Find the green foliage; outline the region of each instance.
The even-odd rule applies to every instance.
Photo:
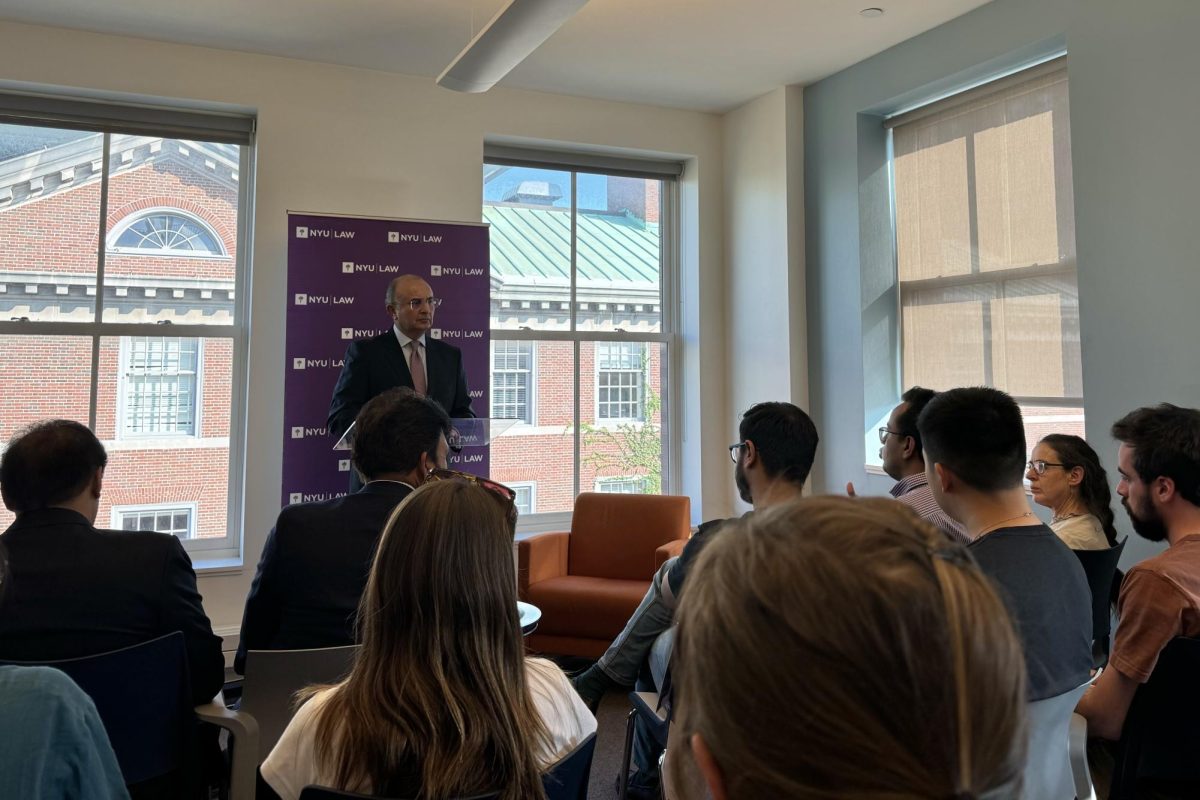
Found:
[[[661,408],[661,398],[650,386],[647,376],[647,357],[644,349],[641,364],[646,396],[643,415],[646,422],[623,422],[611,427],[585,423],[581,425],[582,445],[587,454],[580,460],[600,473],[621,477],[641,477],[643,481],[642,493],[659,495],[662,491],[662,453],[661,426],[649,421],[657,416]]]

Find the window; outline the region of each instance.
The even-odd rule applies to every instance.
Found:
[[[638,477],[631,478],[607,478],[596,480],[596,492],[607,493],[640,494],[645,493],[645,479]]]
[[[536,505],[536,482],[526,482],[524,483],[513,483],[507,484],[517,493],[513,503],[516,507],[519,515],[523,516],[535,513]]]
[[[890,120],[894,200],[896,261],[900,304],[902,385],[939,389],[986,384],[1010,393],[1022,405],[1029,447],[1050,431],[1083,434],[1083,406],[1066,59],[1059,59]]]
[[[645,349],[641,343],[598,343],[596,356],[597,374],[597,420],[628,420],[641,421],[643,417],[643,392],[645,360]]]
[[[118,226],[110,237],[112,249],[119,251],[138,251],[163,255],[183,255],[187,256],[206,255],[224,255],[218,236],[200,220],[186,216],[180,211],[164,210],[141,215]]]
[[[153,531],[172,534],[184,540],[194,538],[194,505],[182,506],[114,507],[112,511],[113,527],[118,530],[129,531]]]
[[[492,370],[492,415],[526,421],[492,440],[491,475],[511,485],[537,480],[536,514],[570,513],[578,492],[596,487],[600,476],[623,476],[629,491],[656,493],[669,486],[670,396],[673,356],[678,348],[674,300],[677,295],[677,179],[681,165],[529,151],[488,145],[483,170],[483,218],[490,226]]]
[[[197,431],[196,421],[198,405],[197,386],[200,340],[156,337],[126,337],[122,339],[123,360],[122,422],[119,432],[124,436],[169,435],[195,435]]]
[[[492,418],[515,419],[528,424],[533,424],[533,366],[535,343],[528,341],[500,341],[492,341],[492,373],[491,414]]]
[[[240,548],[247,317],[245,310],[248,280],[245,215],[251,207],[248,177],[253,175],[253,118],[229,114],[0,93],[0,366],[6,389],[0,397],[0,440],[35,420],[62,416],[88,424],[104,444],[109,457],[99,515],[114,527],[165,530],[182,537],[189,551],[208,559],[237,558]],[[0,508],[0,528],[12,517]]]

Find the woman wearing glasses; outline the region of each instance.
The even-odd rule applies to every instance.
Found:
[[[505,800],[544,797],[540,775],[596,729],[596,722],[560,670],[549,662],[525,657],[518,615],[512,547],[515,518],[511,488],[438,469],[393,512],[385,527],[358,614],[362,646],[351,674],[338,685],[306,689],[307,698],[260,769],[265,780],[284,800],[296,799],[307,784],[389,797],[420,797],[432,800],[496,792]]]
[[[1111,496],[1106,473],[1095,451],[1081,437],[1065,434],[1051,434],[1040,440],[1033,450],[1026,477],[1030,481],[1032,496],[1035,502],[1052,510],[1051,529],[1073,550],[1103,550],[1115,545],[1117,536],[1113,523],[1113,513],[1110,506]]]

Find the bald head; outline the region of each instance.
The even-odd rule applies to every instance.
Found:
[[[418,338],[432,327],[435,309],[433,290],[427,282],[418,276],[409,274],[397,277],[389,283],[386,295],[386,308],[394,323],[401,333],[411,339]]]

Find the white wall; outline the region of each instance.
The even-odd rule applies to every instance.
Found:
[[[218,629],[238,625],[255,562],[279,508],[281,471],[287,210],[459,220],[480,220],[482,147],[485,137],[496,136],[567,142],[682,156],[689,160],[683,188],[684,315],[684,487],[692,496],[697,518],[727,514],[729,477],[724,450],[727,427],[724,398],[722,239],[721,120],[713,115],[502,89],[478,97],[441,90],[428,79],[286,59],[32,26],[0,24],[0,44],[6,81],[232,104],[255,109],[259,119],[251,297],[250,382],[246,471],[245,568],[232,574],[201,575],[200,586],[210,618]]]
[[[723,145],[725,181],[726,311],[727,333],[725,340],[728,379],[727,438],[736,442],[738,416],[756,402],[786,400],[808,409],[808,377],[803,225],[803,100],[800,86],[781,87],[726,114]]]

